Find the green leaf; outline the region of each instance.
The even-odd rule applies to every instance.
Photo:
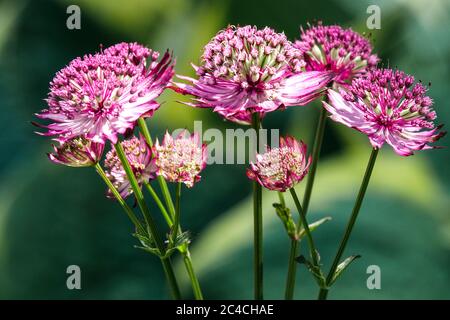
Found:
[[[281,204],[277,203],[273,203],[273,207],[275,208],[277,215],[280,219],[281,220],[288,235],[291,239],[298,240],[299,236],[297,231],[297,227],[294,220],[293,219],[291,214],[290,209]]]
[[[170,244],[167,249],[165,254],[160,257],[164,258],[162,259],[167,258],[171,255],[177,250],[181,252],[185,251],[187,247],[187,245],[191,243],[191,235],[190,231],[185,231],[178,235],[177,236],[174,243],[171,243],[171,237],[169,233],[167,236],[168,240],[165,242]]]
[[[331,281],[328,285],[332,285],[341,275],[344,270],[356,259],[362,257],[359,255],[354,255],[347,258],[342,262],[338,265]]]
[[[136,232],[132,235],[135,237],[139,240],[142,246],[146,248],[154,248],[155,246],[154,240],[152,238],[148,233],[143,233],[141,230],[137,229],[136,228]]]
[[[315,230],[317,228],[322,224],[332,219],[331,217],[326,217],[324,218],[323,218],[310,224],[309,223],[309,228],[311,232]],[[304,237],[306,234],[306,233],[304,229],[305,228],[301,228],[299,232],[299,237],[300,239]]]
[[[134,247],[159,256],[161,256],[159,249],[157,248],[155,243],[153,239],[149,233],[144,233],[144,231],[137,228],[136,227],[136,232],[132,235],[137,238],[141,244],[141,246],[134,246]]]
[[[185,231],[178,235],[173,244],[173,248],[177,248],[188,244],[191,242],[191,235],[190,231]]]
[[[159,250],[157,248],[153,248],[138,246],[134,246],[134,248],[140,249],[150,253],[153,254],[158,255],[156,256],[161,256]]]
[[[314,265],[313,263],[308,260],[302,255],[301,255],[295,259],[298,263],[306,265],[307,268],[313,276],[320,288],[325,288],[327,287],[326,283],[326,279],[319,266]]]

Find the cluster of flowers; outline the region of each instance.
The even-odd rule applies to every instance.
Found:
[[[194,101],[188,104],[197,107],[210,108],[226,118],[239,123],[250,124],[251,114],[257,112],[262,117],[268,112],[288,107],[308,104],[326,91],[329,102],[322,102],[332,119],[365,133],[374,147],[379,148],[385,143],[390,144],[399,155],[406,156],[417,150],[433,148],[428,144],[437,141],[444,133],[432,123],[437,114],[431,109],[432,101],[426,94],[426,88],[420,83],[414,84],[414,77],[395,70],[375,68],[379,61],[367,39],[350,29],[344,29],[339,26],[324,26],[319,23],[302,32],[299,40],[292,44],[283,34],[278,34],[268,28],[257,30],[254,26],[238,27],[230,26],[217,34],[205,48],[201,66],[194,66],[199,79],[178,76],[189,83],[175,83],[178,92],[195,96]],[[306,148],[288,138],[282,141],[279,149],[268,151],[267,156],[258,156],[256,164],[252,164],[248,172],[249,178],[256,180],[268,189],[285,191],[301,180],[308,169]]]
[[[374,147],[380,148],[386,141],[401,156],[411,155],[414,151],[431,148],[429,144],[443,135],[432,121],[436,118],[431,99],[426,94],[426,88],[420,83],[414,84],[414,77],[397,70],[377,69],[378,58],[374,53],[368,40],[350,29],[319,24],[301,32],[301,39],[292,44],[284,35],[266,27],[261,30],[251,26],[239,27],[230,26],[220,32],[205,46],[200,66],[193,66],[199,79],[177,76],[188,83],[170,82],[174,73],[172,59],[167,51],[158,63],[159,53],[135,43],[120,43],[95,54],[76,59],[58,73],[51,83],[47,109],[36,115],[55,122],[45,126],[49,131],[40,134],[55,136],[60,145],[49,156],[52,161],[72,166],[90,166],[100,161],[105,142],[117,143],[118,135],[130,132],[140,117],[150,117],[160,106],[155,100],[168,85],[180,93],[192,95],[195,99],[187,104],[197,107],[210,108],[227,119],[248,125],[254,112],[263,117],[266,113],[291,106],[306,105],[326,91],[328,102],[322,102],[332,119],[365,133]],[[198,137],[171,139],[167,134],[162,144],[150,148],[142,138],[134,137],[123,143],[133,169],[142,180],[152,179],[157,173],[170,181],[183,181],[190,187],[198,178],[198,174],[205,166],[205,147],[198,143]],[[308,168],[306,148],[287,138],[278,149],[269,151],[270,156],[281,160],[267,162],[266,157],[258,157],[257,163],[251,166],[248,176],[259,181],[267,188],[277,190],[290,188],[294,182],[301,180]],[[113,181],[124,194],[129,194],[126,178],[114,151],[107,153],[105,164]],[[268,171],[269,164],[274,166]]]
[[[54,137],[56,144],[49,158],[55,163],[76,167],[94,166],[103,171],[100,164],[107,143],[115,146],[104,156],[105,177],[109,188],[108,197],[125,198],[149,181],[158,177],[165,181],[183,183],[190,188],[200,179],[200,174],[206,165],[207,149],[197,134],[190,135],[185,131],[174,137],[167,132],[161,142],[152,142],[147,131],[142,129],[138,137],[133,134],[135,127],[153,114],[160,106],[156,100],[166,88],[194,97],[186,105],[202,108],[209,108],[226,119],[245,125],[253,124],[257,129],[261,120],[267,113],[293,106],[304,106],[323,95],[323,107],[331,119],[365,134],[376,151],[386,143],[391,145],[396,153],[402,156],[412,155],[415,151],[434,148],[431,144],[445,134],[433,123],[436,118],[432,99],[426,95],[427,88],[402,71],[378,68],[379,59],[368,40],[354,31],[337,26],[324,26],[320,23],[302,31],[297,42],[290,42],[285,35],[267,27],[262,30],[252,26],[229,26],[216,34],[205,47],[198,66],[193,65],[197,77],[177,76],[180,81],[172,81],[175,72],[173,58],[168,51],[160,58],[159,53],[136,43],[121,43],[74,60],[57,73],[50,85],[47,101],[48,107],[36,115],[41,119],[48,120],[49,124],[36,124],[47,131],[38,134]],[[260,152],[247,171],[248,178],[270,190],[295,192],[292,188],[306,176],[311,164],[306,145],[290,136],[281,138],[279,146]],[[178,217],[174,209],[168,220],[173,229],[175,243],[178,230]],[[130,178],[129,167],[124,166],[123,152],[136,181]],[[304,220],[305,233],[310,232]],[[281,216],[287,216],[286,211],[281,211]],[[145,208],[140,204],[145,216]]]
[[[135,128],[138,118],[151,116],[160,106],[155,100],[169,84],[174,74],[172,59],[167,51],[158,63],[159,53],[135,43],[120,43],[93,55],[88,55],[74,60],[57,74],[51,83],[49,96],[47,100],[49,108],[36,115],[40,118],[55,121],[45,127],[48,131],[40,134],[54,136],[59,145],[54,146],[54,152],[48,155],[53,162],[75,167],[94,166],[102,159],[105,144],[109,141],[113,144],[117,143],[119,134],[127,135]],[[181,132],[175,139],[167,133],[161,144],[157,140],[154,146],[150,146],[143,136],[127,138],[121,143],[134,174],[141,185],[160,175],[170,182],[182,182],[190,188],[200,177],[200,172],[206,167],[206,145],[202,144],[197,134],[189,136],[187,132]],[[106,155],[104,164],[109,178],[125,199],[132,191],[124,169],[113,148]]]

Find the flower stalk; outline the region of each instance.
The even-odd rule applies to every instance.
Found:
[[[144,183],[148,191],[157,205],[167,223],[170,227],[173,224],[172,217],[166,209],[163,204],[156,192],[153,188],[149,182]]]
[[[295,260],[296,256],[297,258],[298,250],[299,240],[291,239],[290,249],[287,278],[286,282],[285,297],[286,300],[291,300],[293,299],[295,284],[296,271],[297,267],[297,263]]]
[[[139,207],[143,214],[149,232],[161,256],[164,256],[166,250],[162,239],[159,233],[157,226],[150,213],[144,199],[142,191],[128,161],[122,146],[120,142],[114,145],[117,155],[121,162],[129,180]],[[161,258],[161,260],[173,297],[178,300],[181,296],[179,289],[173,270],[170,258]]]
[[[181,183],[177,183],[178,209],[175,208],[166,180],[161,176],[157,175],[157,179],[166,204],[165,208],[159,197],[149,183],[145,184],[148,190],[157,204],[163,215],[168,225],[173,231],[174,233],[181,233],[182,231],[180,225],[175,232],[174,225],[180,224],[175,222],[178,210],[178,220],[180,215],[180,208],[179,201],[181,194]],[[183,257],[183,261],[190,280],[194,295],[196,300],[203,300],[203,296],[199,282],[194,270],[188,244],[186,243],[181,246],[179,250]],[[140,118],[138,121],[139,128],[147,143],[151,147],[153,147],[153,142],[147,125],[144,118]]]
[[[175,207],[175,213],[174,222],[172,228],[172,243],[176,243],[178,232],[180,228],[180,207],[181,195],[182,183],[178,182],[176,186]]]
[[[183,261],[184,263],[190,279],[195,299],[198,300],[203,300],[203,296],[199,282],[194,270],[189,250],[186,247],[186,250],[181,251],[181,252],[183,256]]]
[[[301,205],[295,190],[294,188],[291,188],[290,191],[291,194],[297,209],[300,217],[300,221],[304,228],[308,243],[310,249],[310,253],[312,260],[314,266],[319,267],[319,260],[317,251],[314,242],[309,226],[307,222],[305,213]]]
[[[256,181],[254,181],[253,188],[254,212],[254,296],[256,300],[263,300],[263,228],[262,205],[262,188],[260,184]],[[253,128],[256,132],[256,149],[259,153],[259,131],[261,123],[260,117],[258,113],[253,113]]]
[[[138,230],[142,232],[145,232],[145,230],[141,223],[132,210],[120,194],[117,189],[106,175],[106,174],[103,169],[99,163],[96,163],[95,166],[96,171],[105,183],[114,196],[122,207],[129,218]]]
[[[308,212],[311,197],[315,179],[316,172],[322,146],[327,116],[327,112],[325,108],[321,108],[312,149],[312,162],[309,171],[306,184],[302,206],[305,217]],[[291,243],[290,256],[289,260],[287,282],[285,294],[285,300],[292,300],[294,295],[296,276],[296,268],[297,262],[294,260],[298,253],[300,245],[298,240],[292,240]],[[300,220],[297,227],[301,227],[301,222]],[[327,99],[326,95],[324,99],[325,100]]]
[[[157,180],[165,202],[167,207],[169,208],[169,213],[174,212],[174,206],[170,192],[168,188],[168,186],[165,180],[162,176],[157,176]],[[144,118],[139,118],[138,120],[138,124],[140,131],[143,135],[147,143],[152,149],[153,145],[153,141],[147,125]],[[173,220],[173,215],[172,218]]]
[[[346,230],[342,239],[338,250],[334,259],[331,267],[326,279],[327,286],[332,280],[338,266],[347,244],[357,218],[368,186],[378,153],[379,149],[373,148],[369,160],[359,192],[350,218],[348,222]],[[321,288],[319,293],[318,300],[326,300],[328,293],[329,289],[325,288]]]

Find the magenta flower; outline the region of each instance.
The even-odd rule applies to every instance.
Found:
[[[323,90],[332,77],[330,72],[317,71],[305,72],[301,51],[293,46],[283,33],[278,33],[267,27],[261,30],[251,26],[239,27],[230,26],[220,32],[205,46],[201,61],[201,66],[193,66],[200,79],[195,79],[183,76],[177,76],[190,83],[175,83],[177,92],[194,96],[193,102],[187,104],[195,107],[210,108],[231,121],[246,124],[250,123],[252,113],[257,112],[263,117],[265,113],[289,106],[304,105],[315,99]]]
[[[301,29],[301,39],[295,42],[295,46],[303,52],[306,65],[306,70],[322,71],[327,70],[332,71],[335,75],[334,81],[341,84],[351,80],[354,76],[358,75],[375,66],[379,60],[377,55],[371,53],[372,49],[370,42],[359,34],[349,29],[344,29],[337,25],[327,26],[323,26],[320,22],[317,26],[313,26],[306,30]]]
[[[286,135],[286,138],[280,137],[280,143],[278,148],[271,148],[267,147],[266,153],[261,154],[257,154],[255,163],[251,163],[247,173],[248,178],[257,182],[269,190],[274,190],[283,192],[291,188],[297,183],[301,181],[307,173],[311,161],[311,157],[307,157],[307,147],[302,141],[298,142],[295,138]]]
[[[188,188],[193,187],[194,183],[199,181],[201,177],[199,174],[206,166],[207,156],[207,149],[206,144],[201,144],[200,136],[196,133],[188,135],[187,131],[183,131],[174,139],[167,131],[164,137],[162,144],[157,140],[153,148],[154,156],[154,163],[157,174],[163,176],[167,181],[174,182],[183,182]]]
[[[72,167],[87,167],[92,166],[98,163],[102,156],[104,148],[104,144],[100,143],[93,142],[83,137],[77,137],[68,140],[58,146],[53,145],[54,153],[49,153],[47,154],[50,160],[55,163],[64,165]]]
[[[150,148],[141,134],[139,138],[133,136],[132,138],[122,141],[121,143],[128,161],[137,180],[140,186],[145,183],[155,178],[154,169],[152,165],[152,153]],[[115,149],[111,149],[106,155],[105,163],[106,175],[117,189],[122,197],[124,198],[133,193],[133,191],[121,162],[117,155]],[[113,195],[109,189],[107,196],[113,198]]]
[[[58,135],[57,139],[64,141],[77,136],[84,136],[88,139],[104,144],[106,140],[116,143],[118,134],[123,134],[128,130],[133,129],[138,118],[151,115],[160,106],[154,99],[158,97],[166,87],[174,73],[170,55],[167,51],[163,58],[157,63],[158,53],[135,43],[120,43],[94,55],[87,55],[82,58],[77,58],[62,70],[57,73],[50,85],[50,91],[47,101],[49,108],[36,115],[40,118],[50,120],[54,123],[39,126],[49,129],[41,135]],[[147,56],[151,61],[147,68],[146,61]]]
[[[412,155],[414,151],[435,148],[428,144],[439,139],[446,132],[438,132],[441,126],[435,127],[433,121],[436,117],[436,113],[432,109],[432,99],[425,95],[427,89],[420,83],[414,84],[414,77],[397,70],[385,69],[376,69],[370,71],[362,77],[354,79],[347,92],[342,89],[338,92],[333,90],[328,90],[329,103],[323,102],[324,107],[330,112],[332,119],[362,132],[368,136],[373,148],[380,148],[385,142],[392,146],[396,153],[403,156]]]

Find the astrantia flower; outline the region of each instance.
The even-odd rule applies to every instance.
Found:
[[[301,39],[294,44],[303,52],[306,65],[306,70],[312,70],[321,71],[326,70],[333,71],[335,75],[334,82],[342,83],[363,72],[377,64],[379,59],[376,55],[371,53],[372,49],[370,42],[359,34],[349,29],[344,29],[337,25],[325,26],[318,24],[317,26],[313,26],[306,30],[301,29]]]
[[[188,187],[192,187],[194,183],[200,180],[200,172],[206,167],[207,155],[207,148],[205,144],[201,144],[200,138],[197,133],[190,135],[184,130],[174,139],[167,131],[164,137],[162,144],[157,140],[153,148],[154,156],[154,163],[158,174],[164,177],[167,181],[174,182],[182,182]]]
[[[191,84],[176,83],[176,90],[184,94],[189,94],[195,97],[194,101],[186,104],[197,107],[211,108],[229,120],[246,124],[250,123],[252,113],[257,112],[262,116],[266,113],[288,106],[304,105],[315,99],[322,91],[332,77],[329,72],[305,72],[301,51],[293,46],[283,33],[278,33],[267,27],[261,30],[251,26],[239,27],[230,26],[220,32],[205,46],[201,61],[201,67],[194,66],[199,79],[181,76],[178,77],[187,81]]]
[[[58,146],[53,146],[54,150],[54,153],[48,153],[48,156],[51,161],[55,163],[73,167],[86,167],[95,165],[100,160],[103,153],[104,147],[104,143],[98,143],[90,141],[83,137],[77,137],[66,141]]]
[[[279,147],[275,148],[267,147],[266,153],[256,155],[256,162],[250,164],[250,167],[247,171],[248,178],[256,181],[269,190],[286,191],[302,180],[308,171],[311,160],[311,157],[307,157],[307,147],[302,141],[298,142],[295,138],[288,136],[284,138],[281,137]]]
[[[324,107],[330,112],[332,119],[363,132],[368,136],[373,147],[380,148],[385,142],[391,145],[397,154],[404,156],[412,155],[414,151],[433,148],[429,143],[437,141],[445,132],[438,132],[441,126],[435,127],[433,121],[436,117],[436,113],[432,109],[432,99],[425,95],[427,89],[420,83],[414,84],[414,77],[397,70],[385,69],[376,69],[359,78],[354,79],[347,91],[342,90],[338,91],[328,90],[329,103],[323,102]]]
[[[50,85],[50,91],[47,101],[49,108],[36,115],[40,118],[50,120],[54,122],[44,127],[49,130],[42,135],[57,135],[59,140],[63,141],[78,136],[84,136],[90,140],[104,143],[107,139],[116,144],[118,134],[123,134],[129,129],[134,128],[136,122],[139,117],[151,115],[160,106],[154,99],[160,95],[173,76],[173,67],[170,54],[166,53],[159,63],[157,62],[158,54],[136,43],[120,43],[99,53],[75,59],[66,67],[57,73]],[[151,61],[147,68],[146,61],[147,56]]]
[[[140,185],[151,180],[155,177],[154,170],[152,166],[152,153],[150,148],[141,134],[139,139],[135,136],[122,142],[121,143],[128,161],[139,184]],[[126,197],[133,192],[132,188],[120,160],[114,148],[106,154],[105,164],[106,174],[113,184],[118,190],[122,197]],[[109,189],[108,196],[112,197],[111,191]]]

